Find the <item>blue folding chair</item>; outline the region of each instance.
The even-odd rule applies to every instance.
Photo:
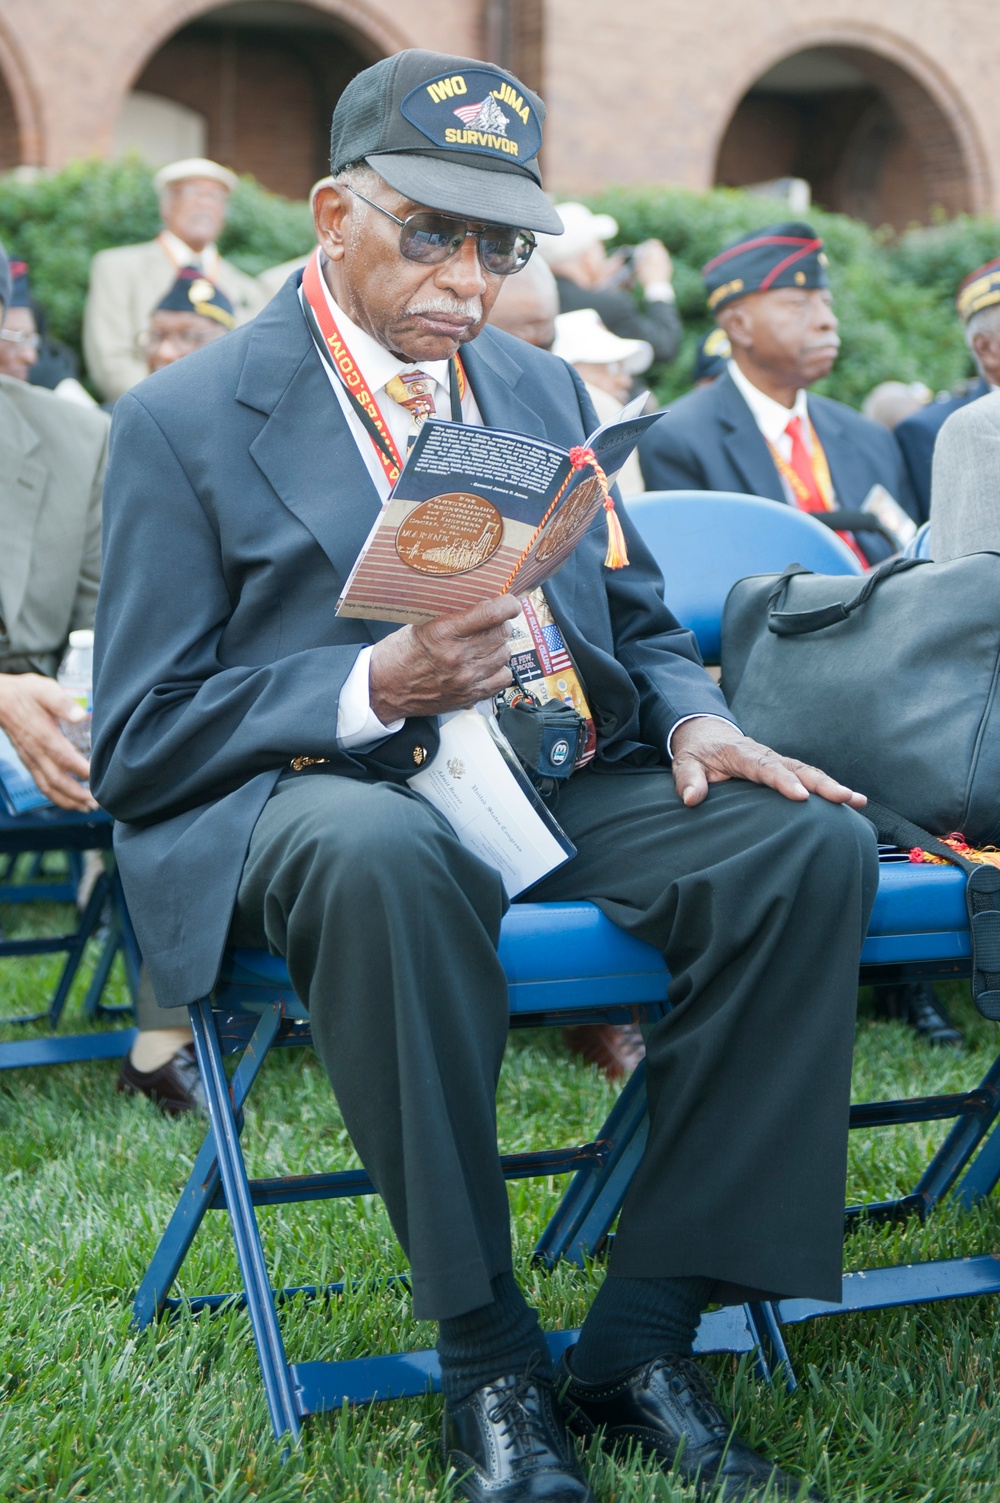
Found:
[[[244,1287],[238,1295],[210,1294],[186,1299],[187,1309],[210,1309],[235,1298],[248,1307],[275,1435],[297,1437],[304,1418],[342,1405],[424,1393],[437,1384],[438,1368],[434,1351],[376,1355],[350,1361],[288,1363],[276,1308],[289,1295],[338,1295],[344,1285],[272,1290],[256,1220],[256,1207],[374,1193],[364,1170],[248,1179],[240,1143],[244,1105],[269,1049],[309,1043],[309,1015],[293,991],[282,961],[255,950],[230,953],[215,991],[191,1008],[192,1027],[209,1110],[210,1130],[135,1299],[135,1321],[141,1327],[180,1304],[169,1292],[208,1209],[227,1209]],[[665,1007],[668,976],[661,952],[621,932],[590,903],[536,904],[515,903],[503,922],[500,954],[509,982],[511,1025],[516,1027],[658,1018]],[[630,513],[680,586],[680,618],[696,629],[710,657],[727,588],[751,569],[775,571],[794,561],[841,572],[859,572],[853,554],[819,524],[785,506],[755,498],[726,496],[714,518],[715,496],[661,495],[630,502]],[[643,1151],[647,1129],[644,1071],[639,1067],[592,1143],[504,1157],[507,1178],[572,1173],[571,1181],[534,1254],[546,1266],[565,1258],[577,1264],[607,1248],[621,1204]],[[818,1315],[970,1293],[1000,1292],[1000,1261],[988,1256],[848,1276],[840,1305],[798,1300],[731,1307],[704,1315],[697,1336],[697,1351],[755,1352],[765,1376],[776,1370],[795,1383],[780,1327]],[[888,852],[881,867],[878,898],[862,956],[863,979],[968,974],[970,950],[962,873],[945,867],[913,866]],[[961,1095],[853,1107],[852,1127],[955,1117],[955,1127],[910,1196],[847,1212],[889,1218],[927,1209],[951,1190],[964,1205],[990,1192],[1000,1174],[1000,1060],[978,1089]],[[715,617],[687,583],[702,568]],[[575,1339],[576,1332],[555,1332],[547,1338],[554,1355]],[[760,525],[772,528],[770,552],[758,547]],[[235,1074],[227,1081],[224,1058],[239,1053]]]
[[[15,815],[0,813],[0,856],[6,860],[0,904],[47,901],[76,904],[76,877],[84,851],[99,850],[104,866],[73,929],[19,938],[0,937],[0,960],[61,953],[65,958],[52,994],[30,1013],[0,1019],[3,1031],[45,1022],[51,1032],[44,1036],[0,1040],[0,1070],[119,1057],[128,1051],[135,1036],[134,1027],[74,1034],[58,1032],[72,988],[85,969],[88,945],[98,943],[82,1005],[82,1016],[89,1021],[104,1019],[119,1022],[132,1016],[132,1004],[106,1004],[103,999],[116,957],[121,954],[132,999],[137,992],[140,957],[129,919],[112,850],[112,821],[104,812],[79,813],[46,807]],[[68,880],[40,881],[43,859],[52,853],[66,853],[69,861]],[[10,882],[17,860],[27,855],[32,859],[26,884]]]
[[[664,598],[681,623],[695,632],[704,662],[718,664],[721,645],[721,619],[726,598],[735,581],[750,575],[779,572],[793,562],[820,574],[862,574],[861,563],[837,534],[799,510],[771,500],[729,492],[677,492],[648,492],[626,501],[627,511],[656,560],[664,577]]]

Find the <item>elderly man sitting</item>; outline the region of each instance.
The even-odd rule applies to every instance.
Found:
[[[153,179],[159,196],[163,228],[153,241],[101,251],[93,259],[84,316],[83,337],[84,354],[91,379],[104,398],[112,402],[148,374],[141,343],[152,314],[183,268],[195,268],[220,289],[231,304],[237,324],[252,319],[268,299],[260,285],[220,255],[215,243],[224,226],[229,198],[238,181],[232,172],[207,159],[187,159],[162,168]]]
[[[161,1002],[181,1007],[209,990],[229,939],[283,954],[347,1125],[410,1261],[415,1315],[438,1321],[448,1453],[459,1497],[496,1503],[593,1502],[566,1425],[611,1447],[635,1443],[686,1481],[724,1481],[728,1498],[801,1497],[801,1487],[736,1438],[689,1353],[702,1308],[739,1292],[839,1298],[848,1110],[858,957],[877,883],[876,844],[859,795],[744,738],[662,597],[658,570],[625,516],[629,567],[605,568],[605,540],[591,528],[559,572],[525,602],[503,596],[414,628],[336,616],[334,604],[426,409],[577,446],[596,423],[581,381],[564,361],[484,326],[501,284],[530,258],[536,232],[560,228],[540,185],[542,102],[515,77],[475,59],[404,50],[355,76],[333,114],[330,185],[316,194],[317,253],[254,323],[158,375],[118,404],[108,481],[106,575],[98,617],[95,791],[121,822],[117,849],[130,907]],[[495,1093],[508,1027],[507,985],[496,948],[506,901],[500,871],[471,852],[406,778],[436,752],[442,713],[493,700],[511,687],[509,623],[548,613],[546,642],[570,661],[594,729],[561,793],[557,812],[578,853],[530,891],[537,900],[592,899],[620,925],[663,948],[671,971],[671,1013],[649,1035],[649,1145],[623,1210],[609,1273],[559,1378],[513,1273],[508,1201],[496,1140]],[[407,388],[420,380],[419,413]]]
[[[0,522],[4,544],[0,552],[0,724],[44,794],[61,808],[85,811],[97,807],[87,786],[88,762],[62,732],[60,720],[75,721],[85,714],[70,694],[53,681],[71,631],[92,627],[100,572],[101,540],[101,493],[107,446],[108,418],[102,413],[67,403],[10,370],[0,375]],[[19,319],[9,331],[6,318],[12,295],[10,262],[0,246],[0,343],[8,332],[21,334],[25,326]]]

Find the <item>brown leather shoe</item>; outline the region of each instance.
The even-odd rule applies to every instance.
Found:
[[[598,1066],[610,1080],[620,1079],[630,1074],[645,1057],[645,1045],[639,1025],[634,1022],[620,1025],[604,1024],[578,1025],[563,1029],[563,1039],[570,1052],[578,1054],[589,1062]]]
[[[130,1095],[144,1094],[166,1114],[174,1117],[191,1111],[207,1115],[204,1087],[199,1073],[193,1043],[179,1049],[166,1064],[154,1071],[144,1072],[135,1068],[127,1054],[122,1060],[117,1087],[118,1092]]]

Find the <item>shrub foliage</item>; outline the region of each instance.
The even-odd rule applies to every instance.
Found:
[[[819,390],[857,406],[874,384],[886,379],[923,380],[936,389],[948,389],[972,370],[952,304],[956,287],[966,273],[1000,252],[1000,221],[965,216],[893,237],[844,216],[815,210],[808,216],[826,240],[843,344],[838,364]],[[11,255],[30,262],[34,292],[49,312],[53,333],[77,349],[90,259],[100,248],[150,239],[159,227],[151,170],[137,157],[114,162],[78,161],[57,174],[28,183],[11,176],[0,178],[0,236]],[[621,243],[636,243],[652,235],[665,241],[675,260],[675,284],[685,327],[684,343],[676,362],[651,373],[660,398],[668,401],[689,387],[696,343],[710,325],[699,269],[729,238],[787,215],[775,202],[727,188],[701,193],[674,187],[611,189],[590,201],[619,220]],[[308,207],[269,193],[247,176],[235,191],[220,248],[250,275],[305,252],[313,241]]]
[[[92,256],[103,248],[153,239],[160,225],[151,169],[136,156],[117,161],[78,161],[56,174],[25,183],[12,176],[0,177],[0,239],[11,256],[29,262],[33,294],[48,312],[53,334],[79,351],[82,314]],[[313,242],[311,217],[306,203],[294,203],[264,191],[251,177],[243,177],[233,195],[220,250],[240,268],[252,275],[307,251]]]

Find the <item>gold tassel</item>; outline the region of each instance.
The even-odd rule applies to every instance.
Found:
[[[615,507],[613,498],[609,494],[604,502],[608,539],[607,550],[604,562],[606,568],[613,570],[628,566],[629,562],[625,537]]]

